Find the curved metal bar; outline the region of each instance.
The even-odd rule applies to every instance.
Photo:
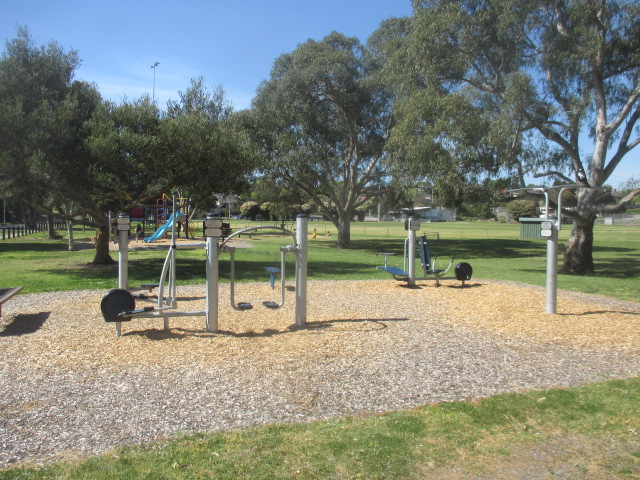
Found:
[[[157,303],[158,307],[162,307],[164,302],[164,291],[166,280],[165,280],[170,269],[170,265],[172,258],[172,253],[170,248],[167,253],[160,278],[158,289],[158,299]]]
[[[227,247],[228,251],[230,254],[230,303],[233,309],[239,311],[243,311],[248,310],[253,308],[252,304],[245,302],[241,302],[236,305],[235,298],[235,288],[234,290],[235,282],[235,248],[231,248]]]
[[[281,231],[291,236],[296,242],[296,237],[294,233],[287,229],[283,227],[273,226],[256,226],[254,227],[248,227],[244,229],[239,230],[229,236],[220,243],[220,248],[224,247],[227,242],[231,239],[244,233],[261,229],[268,229]]]

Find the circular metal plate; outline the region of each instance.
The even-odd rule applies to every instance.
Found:
[[[455,270],[456,279],[461,281],[464,280],[470,280],[473,272],[471,265],[464,262],[462,262],[456,265]]]
[[[119,318],[118,315],[125,310],[135,310],[135,301],[132,295],[129,291],[122,289],[113,289],[105,294],[101,302],[101,310],[105,321],[112,322],[129,321],[131,318]]]

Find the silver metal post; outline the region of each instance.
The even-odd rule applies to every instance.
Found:
[[[295,294],[296,298],[295,313],[296,321],[296,325],[300,327],[306,325],[307,315],[307,268],[308,246],[308,215],[297,215],[296,240],[297,245],[296,256]]]
[[[175,309],[177,306],[176,265],[176,222],[177,218],[176,203],[176,193],[172,192],[172,209],[171,244],[169,254],[168,283],[167,288],[167,304]],[[164,329],[169,331],[170,325],[170,316],[164,316]]]
[[[171,306],[176,307],[177,290],[176,279],[177,274],[176,269],[176,225],[178,217],[178,210],[176,206],[176,195],[174,191],[172,195],[173,217],[171,233],[171,248],[172,252],[171,256],[170,275],[170,284]]]
[[[217,332],[218,328],[218,306],[219,284],[219,257],[218,242],[219,236],[206,236],[206,249],[207,253],[206,276],[207,285],[206,300],[206,330],[209,332]],[[217,217],[212,213],[208,213],[207,220],[213,221]]]
[[[557,261],[559,236],[559,232],[562,227],[562,196],[565,190],[576,188],[576,185],[562,186],[558,192],[557,211],[557,218],[552,230],[552,234],[547,241],[547,286],[546,313],[551,314],[555,314],[557,305]],[[546,217],[548,218],[548,205],[549,201],[547,192],[544,193],[547,198],[547,213]]]
[[[128,241],[130,222],[128,215],[122,213],[118,215],[116,222],[116,227],[118,234],[119,249],[118,250],[118,288],[128,290]],[[115,322],[116,333],[116,337],[121,336],[121,322]],[[109,230],[111,230],[111,226],[110,224]]]
[[[156,61],[150,68],[153,69],[153,89],[152,100],[155,104],[155,93],[156,75],[156,69],[158,65],[159,67],[159,62]]]
[[[415,284],[415,271],[416,249],[416,231],[413,226],[417,220],[418,224],[419,229],[419,219],[413,217],[409,217],[408,222],[408,266],[408,274],[409,272],[408,285],[413,287]]]
[[[557,296],[557,264],[558,242],[558,229],[554,226],[552,229],[551,235],[547,239],[547,257],[546,280],[546,314],[556,314]]]

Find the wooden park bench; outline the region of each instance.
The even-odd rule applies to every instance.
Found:
[[[11,288],[0,288],[0,317],[2,317],[2,305],[11,298],[22,290],[23,287],[15,287]]]

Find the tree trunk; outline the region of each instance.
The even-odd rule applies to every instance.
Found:
[[[575,222],[571,235],[567,243],[564,255],[563,266],[562,272],[576,274],[585,274],[594,272],[593,252],[593,234],[594,222],[588,223],[581,223]]]
[[[350,218],[340,218],[338,221],[338,231],[337,248],[342,249],[350,249]]]
[[[91,264],[94,265],[110,265],[116,263],[111,257],[109,251],[109,231],[110,227],[107,222],[103,222],[96,231],[96,238],[95,236],[96,249],[94,258]]]
[[[47,238],[52,240],[56,239],[60,239],[63,237],[57,233],[55,229],[54,218],[53,216],[49,215],[47,215]]]
[[[596,191],[592,189],[583,189],[579,195],[576,210],[578,217],[574,219],[573,229],[565,249],[562,271],[566,273],[579,274],[594,273],[593,248],[593,234],[596,215],[593,205]]]
[[[70,251],[74,251],[75,249],[73,231],[73,223],[71,220],[67,220],[68,242],[68,250]]]

